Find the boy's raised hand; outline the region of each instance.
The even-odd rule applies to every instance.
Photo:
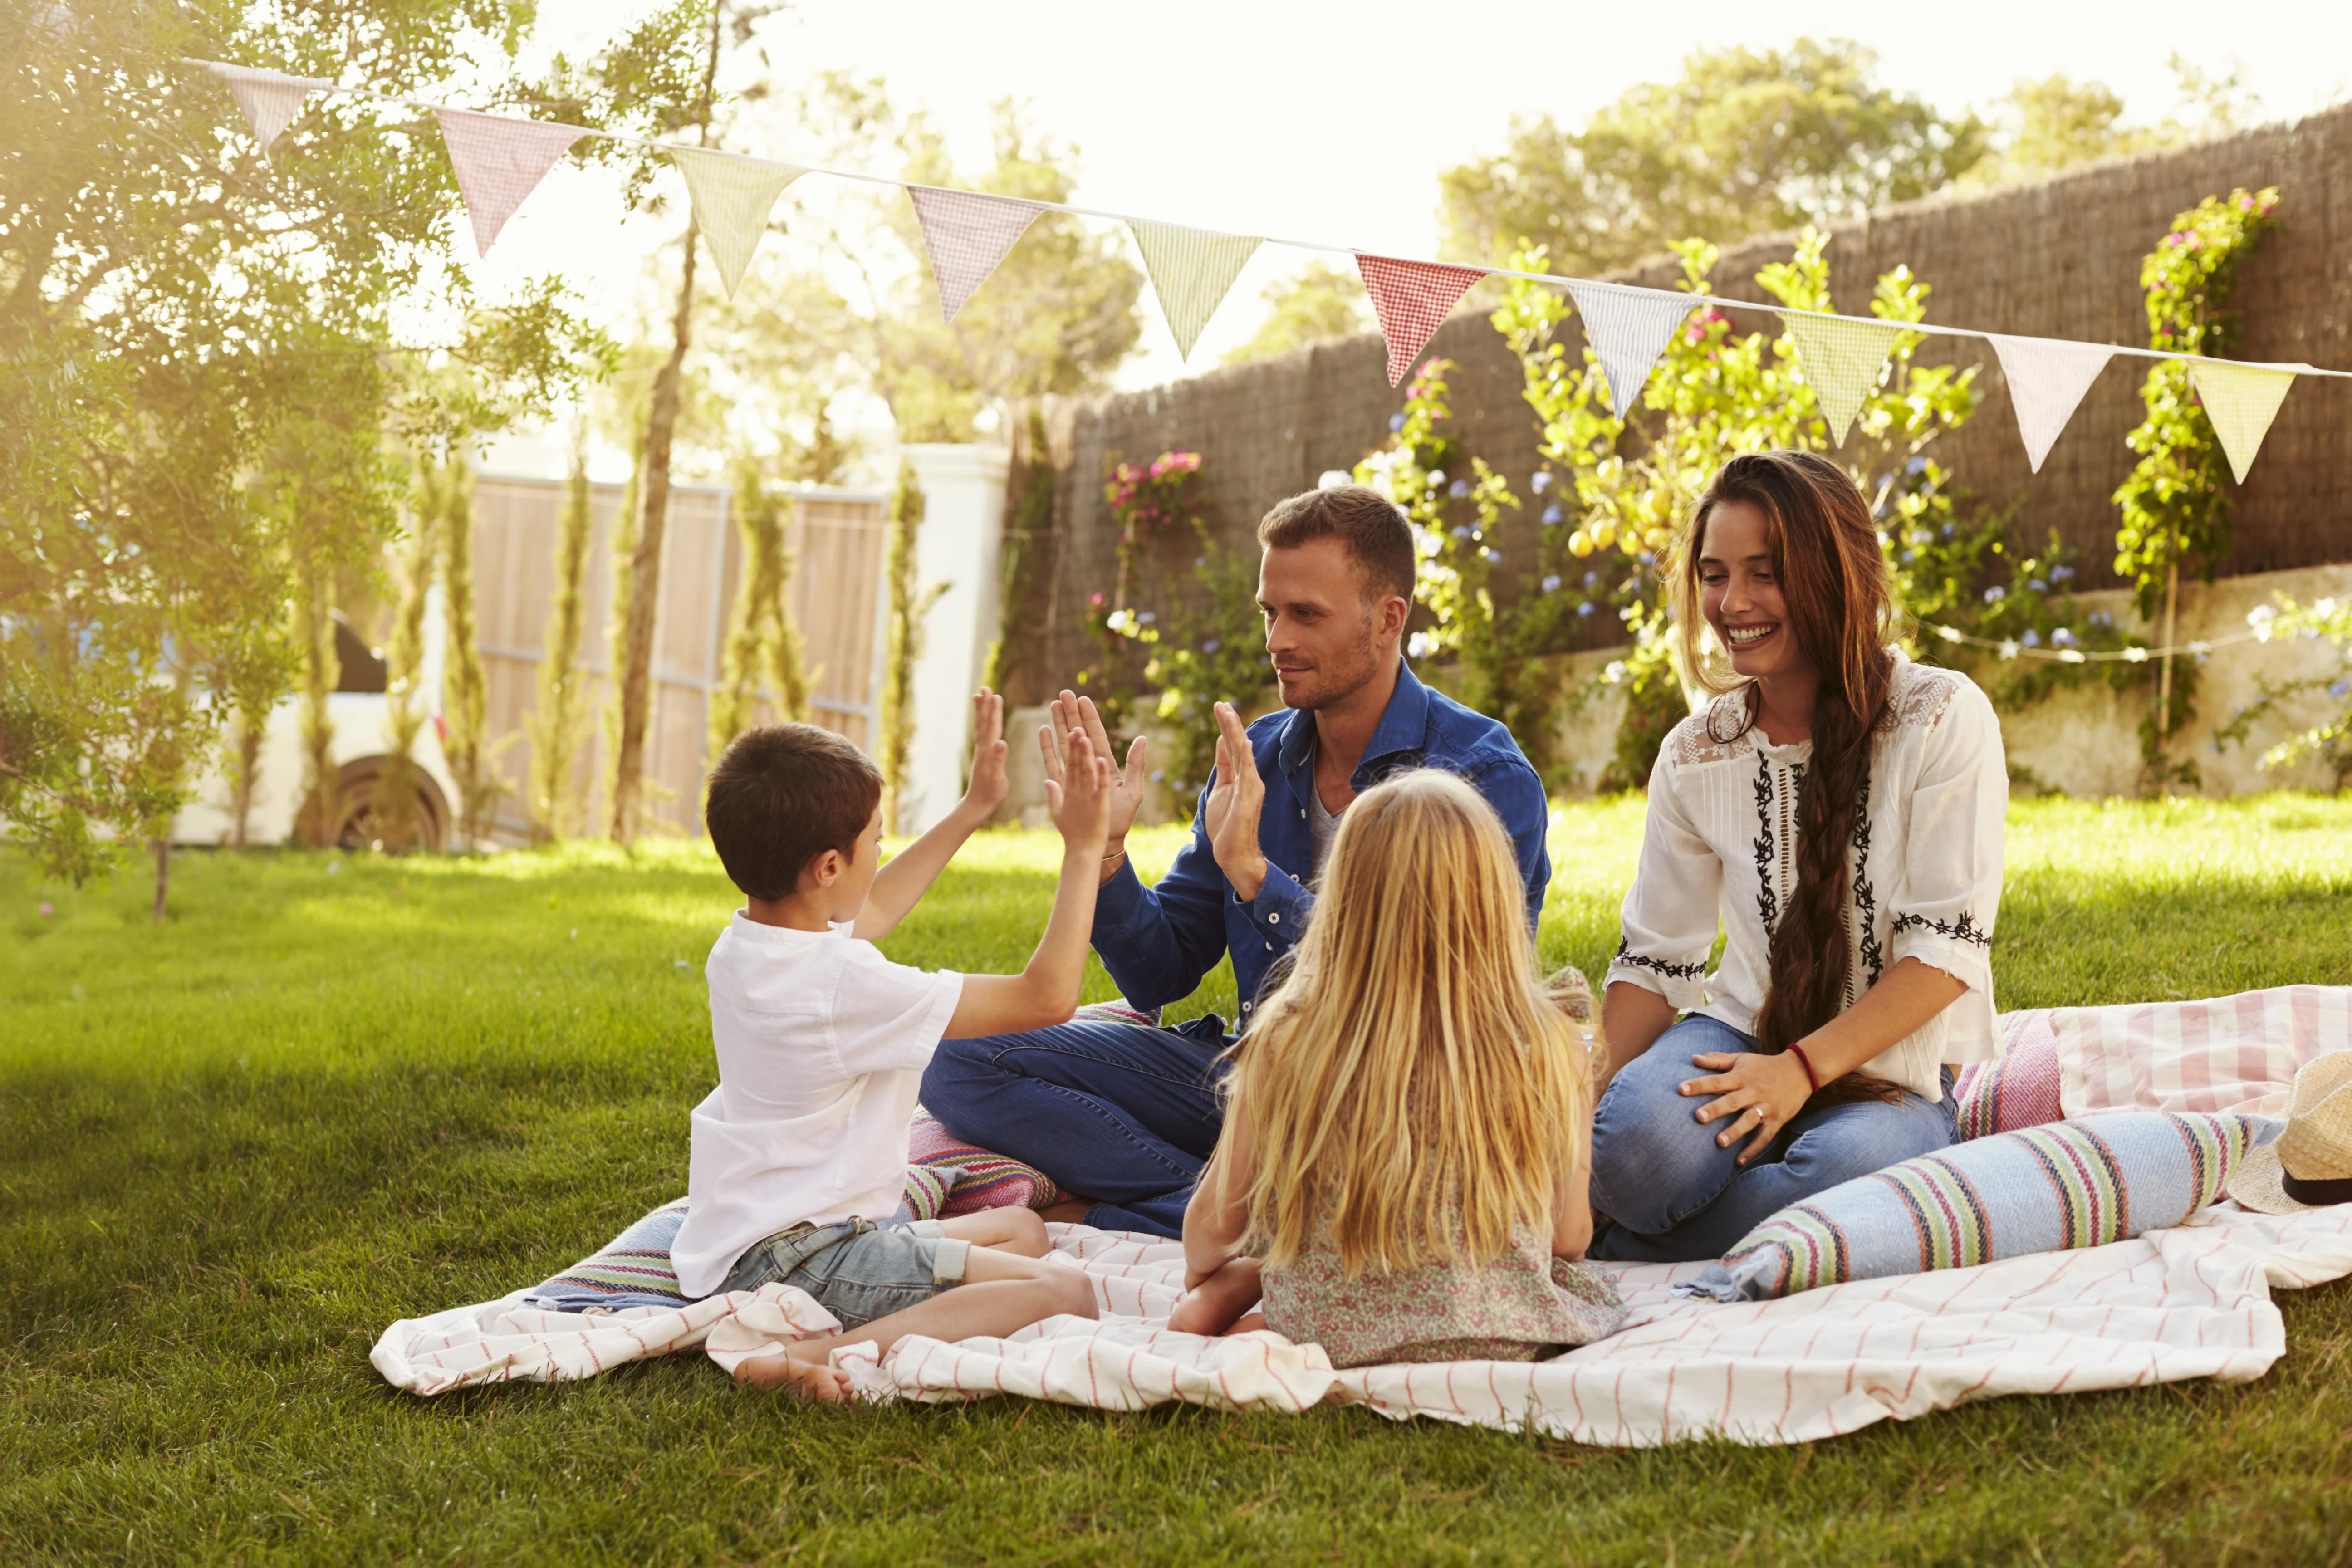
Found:
[[[1108,759],[1098,755],[1085,729],[1070,728],[1057,751],[1050,728],[1041,727],[1040,743],[1050,762],[1045,787],[1051,817],[1069,849],[1085,849],[1099,858],[1107,842],[1119,774]]]
[[[1130,744],[1123,771],[1117,768],[1115,749],[1094,701],[1065,689],[1051,703],[1051,726],[1039,731],[1047,780],[1059,778],[1062,765],[1056,738],[1081,728],[1088,738],[1096,756],[1113,766],[1108,846],[1116,854],[1134,822],[1145,790],[1146,738],[1139,734]]]
[[[962,806],[977,823],[992,818],[1008,794],[1007,770],[1008,744],[1003,738],[1003,698],[983,686],[973,698],[975,745],[972,766]]]

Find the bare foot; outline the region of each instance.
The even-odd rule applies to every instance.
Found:
[[[1168,1326],[1174,1331],[1213,1336],[1236,1331],[1236,1321],[1260,1300],[1260,1262],[1254,1258],[1236,1258],[1223,1266],[1186,1293],[1171,1311]]]
[[[1094,1205],[1094,1200],[1081,1197],[1066,1197],[1038,1211],[1041,1218],[1047,1222],[1072,1223],[1084,1224],[1087,1214]]]
[[[829,1358],[813,1358],[796,1354],[789,1347],[775,1352],[746,1360],[737,1367],[733,1378],[741,1384],[783,1393],[794,1397],[816,1403],[848,1403],[852,1397],[848,1373],[829,1365]]]

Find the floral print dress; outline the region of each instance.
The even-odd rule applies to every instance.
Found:
[[[1468,1360],[1530,1361],[1614,1333],[1626,1310],[1609,1278],[1589,1266],[1552,1257],[1548,1238],[1525,1226],[1515,1229],[1509,1250],[1481,1264],[1437,1263],[1349,1279],[1325,1226],[1318,1226],[1307,1253],[1285,1266],[1268,1266],[1262,1271],[1263,1309],[1268,1327],[1296,1342],[1319,1342],[1336,1368],[1394,1363]],[[1466,1237],[1457,1224],[1455,1245],[1461,1249]]]

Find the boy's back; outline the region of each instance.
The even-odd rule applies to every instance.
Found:
[[[924,1069],[944,1034],[961,994],[963,976],[951,971],[931,973],[890,962],[843,921],[820,933],[763,924],[738,912],[715,945],[706,964],[719,1084],[692,1113],[691,1205],[672,1252],[681,1288],[689,1297],[709,1293],[749,1245],[791,1226],[888,1216],[899,1205],[905,1179],[908,1128]]]

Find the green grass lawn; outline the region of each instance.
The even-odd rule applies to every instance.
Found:
[[[549,1274],[685,1184],[688,1110],[713,1079],[699,962],[735,900],[706,852],[660,846],[633,864],[591,847],[458,861],[271,853],[182,856],[162,929],[137,879],[82,893],[39,888],[13,857],[0,867],[0,1561],[845,1562],[1563,1561],[1583,1563],[2338,1561],[2352,1558],[2352,1284],[2284,1295],[2289,1353],[2262,1382],[1993,1402],[1801,1448],[1605,1451],[1334,1409],[1290,1419],[1171,1409],[1128,1416],[999,1400],[965,1407],[818,1410],[740,1393],[702,1356],[677,1356],[575,1385],[501,1387],[421,1401],[386,1390],[364,1356],[389,1321],[494,1296]],[[2215,994],[2299,981],[2352,984],[2352,800],[2275,796],[2237,803],[2017,805],[1995,963],[2006,1007]],[[887,948],[903,961],[984,971],[1021,963],[1049,900],[1053,840],[1007,832],[978,839]],[[1601,971],[1641,831],[1638,800],[1569,807],[1556,820],[1544,957]],[[1229,976],[1193,1005],[1231,1012]]]

